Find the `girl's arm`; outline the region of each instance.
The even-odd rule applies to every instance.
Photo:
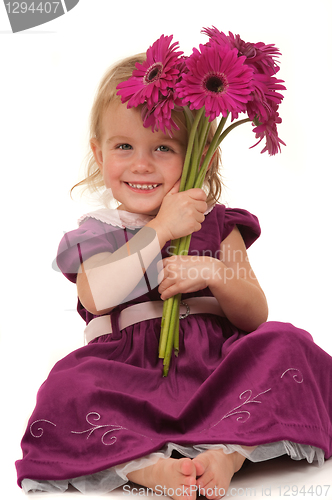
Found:
[[[125,244],[113,253],[109,252],[98,253],[87,259],[82,263],[78,272],[76,281],[78,294],[80,301],[86,309],[95,315],[106,314],[119,304],[127,301],[130,294],[142,279],[146,270],[155,258],[160,257],[160,245],[156,232],[151,228],[145,226]],[[158,269],[151,271],[149,278],[151,288],[158,285]],[[145,293],[146,289],[141,287],[136,296]]]
[[[267,320],[268,310],[266,298],[250,265],[243,239],[238,229],[234,228],[228,237],[221,244],[220,260],[210,257],[173,256],[164,260],[164,278],[159,287],[160,294],[163,300],[179,293],[189,293],[209,287],[211,291],[218,301],[225,315],[236,327],[249,332],[254,330],[261,324]]]
[[[208,286],[221,305],[226,316],[234,325],[243,330],[249,332],[255,330],[258,326],[266,321],[268,316],[268,307],[265,295],[250,265],[245,245],[239,230],[236,227],[225,240],[221,243],[221,258],[219,263],[222,279],[219,279],[219,275],[213,275]]]
[[[169,240],[178,238],[199,230],[204,219],[204,213],[207,207],[205,200],[206,196],[202,189],[193,189],[178,193],[179,183],[177,183],[165,197],[156,217],[152,220],[124,245],[113,253],[105,252],[94,255],[81,264],[77,277],[77,288],[80,301],[86,309],[95,315],[106,314],[118,305],[134,298],[131,293],[143,277],[145,271],[156,257],[160,256],[161,249]],[[155,278],[152,288],[158,285],[158,270],[152,270],[152,274]]]

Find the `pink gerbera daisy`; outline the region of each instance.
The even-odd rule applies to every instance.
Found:
[[[176,93],[173,89],[169,89],[167,96],[161,96],[158,102],[154,107],[150,109],[146,103],[142,109],[142,114],[143,124],[145,128],[151,127],[152,131],[157,131],[160,129],[165,135],[168,130],[169,135],[172,136],[172,129],[179,130],[179,128],[172,118],[172,111],[177,107],[183,106],[181,100],[177,98]]]
[[[284,90],[287,88],[282,85],[283,81],[271,76],[264,74],[254,74],[253,82],[254,89],[252,93],[251,100],[248,102],[247,107],[248,116],[253,120],[257,116],[260,122],[268,120],[272,111],[271,107],[272,103],[279,105],[283,99],[283,95],[276,91]]]
[[[179,48],[178,42],[171,44],[173,36],[166,36],[162,35],[146,52],[146,60],[141,64],[136,62],[136,70],[133,71],[132,77],[118,85],[118,95],[121,95],[121,99],[123,103],[128,101],[128,107],[135,107],[146,102],[151,109],[158,102],[160,94],[166,96],[168,93],[168,88],[173,86],[179,74],[179,70],[177,66],[178,58],[184,53],[176,50]]]
[[[213,26],[212,28],[204,28],[200,31],[205,34],[214,42],[222,46],[222,45],[226,45],[230,47],[230,48],[234,48],[231,44],[228,36]]]
[[[282,85],[283,80],[278,79],[274,76],[280,69],[276,62],[277,57],[281,55],[280,51],[272,44],[267,45],[261,42],[257,43],[249,43],[242,40],[239,35],[233,35],[230,31],[228,36],[221,32],[216,27],[202,29],[202,32],[210,37],[208,44],[215,43],[221,47],[227,46],[238,51],[238,56],[245,56],[245,64],[252,69],[253,73],[252,85],[253,89],[249,100],[246,106],[249,118],[257,125],[254,129],[256,137],[260,139],[257,144],[264,138],[266,139],[266,145],[262,152],[267,151],[273,155],[280,151],[280,144],[284,144],[277,134],[277,123],[281,122],[277,109],[283,98],[281,91],[287,88]]]
[[[186,61],[188,72],[183,75],[181,80],[177,85],[179,97],[183,99],[183,105],[189,105],[190,109],[197,110],[205,106],[206,115],[211,122],[219,115],[227,116],[230,111],[232,114],[232,119],[237,118],[239,113],[246,111],[246,104],[250,98],[250,94],[253,89],[251,82],[252,78],[253,70],[244,64],[245,57],[238,57],[237,49],[232,49],[226,45],[222,46],[212,42],[208,44],[200,46],[201,53],[195,47],[192,54]]]
[[[281,149],[280,144],[287,145],[279,138],[277,130],[277,124],[281,123],[282,121],[277,110],[279,106],[275,105],[272,105],[273,110],[272,108],[269,118],[264,122],[257,125],[253,130],[255,133],[255,135],[259,140],[253,147],[257,146],[265,137],[266,144],[261,153],[268,151],[269,155],[274,155],[282,150]]]
[[[276,63],[276,60],[281,54],[278,48],[276,48],[274,44],[269,44],[267,45],[262,42],[255,43],[245,42],[241,39],[239,35],[234,35],[229,31],[229,36],[230,42],[233,47],[236,47],[241,55],[245,55],[247,59],[247,64],[252,65],[254,68],[255,72],[262,73],[268,75],[272,75],[278,72],[280,68]]]
[[[247,42],[243,41],[239,35],[234,35],[230,31],[228,36],[214,27],[210,28],[205,28],[201,31],[210,37],[211,40],[220,45],[227,45],[232,48],[237,48],[239,55],[246,56],[246,64],[252,65],[255,72],[271,75],[277,73],[280,69],[276,62],[276,60],[281,54],[278,48],[276,48],[274,44],[269,44],[267,45],[261,42],[255,43]]]

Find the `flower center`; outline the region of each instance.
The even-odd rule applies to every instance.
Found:
[[[207,90],[211,92],[219,94],[225,91],[227,87],[227,82],[224,76],[222,75],[215,74],[213,75],[209,75],[205,80],[203,84],[206,89]]]
[[[144,77],[144,82],[147,84],[149,84],[157,80],[161,74],[163,69],[163,67],[162,63],[155,63],[148,69]]]

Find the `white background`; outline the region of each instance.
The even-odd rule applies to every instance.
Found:
[[[12,34],[4,5],[0,3],[0,55],[1,67],[0,90],[1,190],[1,372],[1,481],[7,480],[9,499],[22,494],[15,484],[14,461],[21,456],[19,443],[35,401],[36,392],[56,360],[82,345],[84,324],[76,312],[76,287],[51,268],[63,232],[75,228],[78,216],[90,209],[84,202],[70,200],[69,189],[76,183],[87,148],[87,124],[94,93],[102,75],[109,65],[125,56],[144,51],[162,34],[173,34],[187,56],[193,47],[208,40],[199,30],[213,25],[225,32],[230,30],[247,41],[273,43],[282,51],[280,78],[285,79],[287,90],[280,111],[283,122],[279,128],[280,136],[287,144],[277,156],[260,155],[261,146],[249,149],[256,141],[248,123],[230,134],[223,144],[223,175],[226,187],[222,200],[230,206],[244,208],[259,216],[263,234],[249,252],[252,265],[267,295],[270,307],[270,319],[290,322],[311,332],[317,344],[332,355],[331,294],[331,175],[330,171],[332,51],[331,34],[332,5],[330,0],[317,0],[313,3],[285,0],[261,3],[244,0],[225,2],[218,0],[195,4],[184,0],[173,2],[157,2],[153,0],[118,2],[107,0],[80,0],[79,4],[67,14],[49,23],[21,33]]]

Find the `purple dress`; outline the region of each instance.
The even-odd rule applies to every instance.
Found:
[[[180,321],[180,350],[178,358],[172,360],[168,377],[162,377],[162,362],[157,356],[161,318],[137,323],[121,331],[115,328],[113,334],[100,337],[70,354],[56,364],[39,390],[35,408],[22,441],[23,459],[16,462],[19,486],[24,478],[39,480],[61,480],[94,474],[120,464],[134,460],[161,449],[169,442],[184,446],[225,443],[252,446],[287,441],[322,449],[327,459],[332,455],[332,358],[314,343],[310,334],[287,323],[267,322],[249,334],[236,328],[225,318],[208,314],[190,315]],[[81,261],[98,252],[114,251],[135,233],[138,229],[122,229],[88,216],[78,229],[66,234],[59,245],[58,265],[67,278],[74,282]],[[189,254],[217,256],[221,242],[237,225],[248,248],[261,233],[257,218],[244,210],[227,208],[217,204],[207,215],[200,231],[193,234]],[[136,303],[160,299],[157,288],[147,291],[146,282],[141,281],[142,295],[116,308],[122,309]],[[196,293],[183,295],[183,300],[193,296],[212,296],[208,288]],[[78,303],[79,314],[88,322],[94,317]],[[163,257],[167,257],[167,244],[163,250]],[[113,313],[116,322],[116,309]]]

